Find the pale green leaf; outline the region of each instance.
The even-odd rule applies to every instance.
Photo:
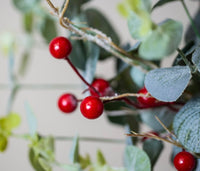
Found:
[[[79,163],[79,137],[77,136],[75,136],[73,142],[73,144],[70,151],[70,159],[71,163]]]
[[[125,159],[124,157],[125,166],[127,170],[128,171],[151,171],[151,167],[150,160],[146,153],[142,150],[134,146],[127,146],[125,150]]]
[[[181,23],[173,20],[171,19],[169,19],[163,22],[154,30],[152,32],[142,43],[139,49],[139,53],[142,58],[149,60],[158,60],[170,55],[171,54],[177,49],[182,37],[183,28]]]
[[[195,153],[200,153],[200,98],[198,97],[199,98],[194,98],[184,105],[179,111],[176,115],[174,119],[173,126],[174,132],[177,137],[178,140],[186,149]]]
[[[176,66],[174,67],[166,68],[162,68],[153,70],[148,73],[147,74],[145,78],[145,86],[148,91],[152,96],[161,101],[168,102],[176,101],[182,94],[187,86],[191,78],[191,72],[189,67],[187,66]]]

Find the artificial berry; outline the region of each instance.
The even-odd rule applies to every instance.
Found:
[[[105,80],[100,78],[97,79],[96,79],[92,82],[91,86],[95,88],[97,92],[96,92],[92,89],[90,87],[90,94],[93,96],[97,96],[97,97],[101,96],[100,97],[109,95],[111,90],[109,83]]]
[[[65,113],[70,113],[74,111],[76,109],[78,102],[77,98],[72,94],[66,93],[68,94],[64,94],[61,96],[60,97],[58,100],[58,106],[61,111]]]
[[[141,96],[137,98],[138,101],[142,108],[143,107],[154,107],[159,106],[165,104],[164,102],[159,101],[153,97],[143,97]],[[145,87],[144,87],[137,92],[140,94],[148,95],[149,93]]]
[[[98,97],[94,96],[89,96],[85,98],[81,103],[80,108],[81,112],[83,115],[85,117],[89,119],[95,119],[99,117],[103,113],[103,109],[104,107],[102,102]]]
[[[190,152],[183,151],[179,153],[175,156],[173,163],[174,161],[174,164],[175,168],[179,171],[191,171],[195,168],[196,164],[196,161],[192,154],[188,153]]]
[[[146,134],[151,135],[159,136],[159,134],[157,132],[151,131]],[[150,138],[148,137],[144,137],[140,140],[143,142],[147,140],[148,139]]]
[[[70,53],[72,49],[72,46],[70,42],[67,38],[63,37],[57,37],[55,38],[50,42],[49,46],[49,50],[52,56],[58,59],[62,59],[68,56]]]

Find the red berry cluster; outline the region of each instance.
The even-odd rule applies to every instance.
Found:
[[[114,95],[114,93],[110,86],[110,85],[106,80],[99,78],[96,79],[90,84],[83,78],[74,65],[73,65],[68,57],[72,50],[72,46],[70,42],[67,38],[63,37],[56,37],[50,42],[49,46],[49,50],[52,56],[57,59],[65,59],[80,78],[89,88],[89,89],[91,96],[87,97],[83,100],[82,101],[80,107],[81,112],[86,118],[91,119],[95,119],[99,117],[103,112],[103,103],[100,99],[100,97],[109,96]],[[62,112],[66,113],[70,113],[72,112],[77,108],[78,102],[77,98],[72,94],[66,93],[68,94],[64,94],[59,98],[58,102],[58,106]],[[128,99],[124,99],[124,101],[135,106],[137,108],[145,108],[161,106],[162,105],[166,103],[162,102],[161,102],[152,97],[143,97],[141,96],[137,98],[139,104],[131,103]],[[142,88],[138,93],[146,95],[148,95],[148,90],[147,92],[146,88]]]
[[[95,119],[99,117],[103,113],[103,109],[104,107],[103,102],[98,98],[101,96],[105,96],[110,91],[109,84],[108,82],[102,79],[97,79],[91,84],[90,89],[91,96],[86,97],[81,103],[80,108],[81,112],[83,116],[89,119]],[[56,37],[50,42],[49,46],[49,50],[52,56],[57,59],[66,59],[70,64],[75,71],[81,78],[85,83],[87,83],[80,75],[76,69],[70,61],[68,57],[72,50],[72,46],[70,42],[67,38],[63,37]],[[65,113],[72,113],[77,108],[78,102],[77,98],[72,94],[68,93],[61,95],[58,101],[58,106],[61,111]]]

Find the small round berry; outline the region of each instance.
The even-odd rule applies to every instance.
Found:
[[[139,96],[141,97],[137,97],[137,99],[139,103],[142,107],[154,107],[158,106],[163,105],[166,103],[164,102],[158,101],[156,98],[152,97],[145,97]],[[149,93],[145,87],[144,87],[137,92],[140,94],[148,95],[147,94]]]
[[[91,86],[95,88],[97,91],[96,93],[93,89],[90,88],[90,93],[92,96],[103,97],[101,96],[106,96],[108,95],[110,90],[111,90],[109,83],[105,80],[100,78],[97,79],[96,79],[92,82]],[[100,93],[97,93],[98,92]]]
[[[192,154],[188,153],[190,152],[183,151],[179,153],[175,156],[173,163],[174,161],[174,164],[175,168],[179,171],[191,171],[195,168],[196,164],[196,161]]]
[[[98,97],[94,96],[89,96],[87,97],[81,102],[80,109],[83,116],[89,119],[95,119],[99,117],[103,113],[103,109],[104,107],[102,102]]]
[[[61,111],[65,113],[70,113],[74,111],[76,109],[78,102],[77,98],[72,94],[66,93],[68,94],[64,94],[61,96],[60,97],[58,100],[58,106]]]
[[[50,43],[49,46],[49,50],[52,56],[58,59],[62,59],[68,56],[70,53],[72,49],[72,47],[71,43],[67,38],[63,37],[58,37],[54,38]]]
[[[158,136],[160,135],[158,133],[154,131],[151,131],[147,133],[147,134]],[[150,138],[148,137],[144,137],[140,140],[143,142],[147,140],[148,139]]]

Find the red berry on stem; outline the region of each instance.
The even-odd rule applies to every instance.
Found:
[[[99,117],[103,113],[103,109],[104,107],[102,102],[98,97],[94,96],[89,96],[87,97],[81,102],[80,109],[83,116],[89,119],[95,119]]]
[[[92,82],[91,86],[95,88],[97,91],[96,93],[93,89],[90,88],[90,94],[93,96],[97,96],[97,97],[101,96],[100,97],[109,95],[109,93],[111,89],[109,84],[106,80],[100,78],[96,79]],[[97,93],[98,91],[99,93],[99,94]]]
[[[158,101],[158,100],[153,97],[143,97],[141,96],[137,98],[137,99],[139,103],[142,107],[154,107],[165,104],[165,102]],[[147,95],[149,93],[145,87],[144,87],[137,92],[140,94],[142,94]]]
[[[72,49],[72,46],[70,42],[67,38],[63,37],[57,37],[55,38],[50,42],[49,46],[49,50],[52,56],[58,59],[62,59],[68,56],[70,53]]]
[[[156,136],[160,136],[159,135],[157,132],[151,131],[146,134],[152,135],[150,134],[152,134]],[[148,137],[144,137],[140,140],[143,142],[148,139],[150,138]]]
[[[60,97],[58,100],[58,106],[61,111],[65,113],[70,113],[74,111],[76,109],[78,102],[77,98],[72,94],[66,93],[68,94],[64,94],[61,96]]]
[[[195,168],[196,164],[196,161],[193,155],[188,152],[184,151],[183,151],[179,153],[175,156],[173,163],[174,161],[174,164],[175,168],[179,171],[191,171]]]

